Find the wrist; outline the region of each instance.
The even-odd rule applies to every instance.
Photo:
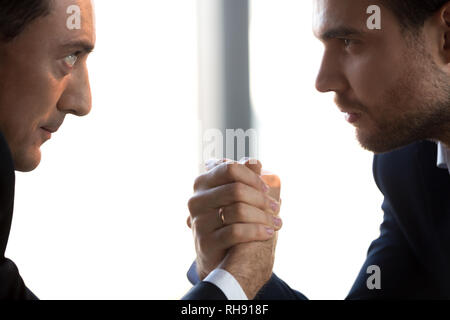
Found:
[[[202,263],[200,259],[197,259],[196,261],[197,269],[196,271],[199,278],[202,281],[207,277],[212,270],[208,271],[206,269]]]
[[[233,270],[229,268],[228,269],[224,269],[229,272],[234,277],[241,287],[245,294],[249,300],[253,300],[258,292],[262,288],[263,284],[259,284],[255,279],[251,279],[245,275],[241,274],[238,272],[233,271]]]
[[[225,270],[233,276],[242,288],[249,300],[254,299],[257,294],[270,278],[272,274],[273,262],[273,257],[271,247],[268,245],[271,241],[263,243],[255,243],[241,244],[236,247],[232,248],[219,267],[220,268]]]

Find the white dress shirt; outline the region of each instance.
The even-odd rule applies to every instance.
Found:
[[[212,283],[218,287],[224,294],[228,300],[248,300],[248,298],[237,280],[230,273],[225,270],[217,268],[210,273],[204,280],[205,281]]]
[[[438,153],[437,166],[442,169],[448,169],[450,174],[450,149],[446,148],[443,143],[439,142],[438,143]]]
[[[246,295],[239,283],[230,273],[222,269],[216,269],[211,272],[205,280],[215,285],[224,293],[228,300],[248,300]],[[444,144],[438,141],[437,145],[438,149],[437,166],[442,169],[446,169],[450,172],[450,149],[446,148]]]

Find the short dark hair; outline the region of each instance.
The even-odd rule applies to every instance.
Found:
[[[25,28],[29,24],[36,19],[48,15],[50,12],[50,0],[0,0],[0,40],[7,42],[18,36]]]
[[[398,19],[402,28],[406,30],[410,30],[414,32],[419,30],[423,27],[426,20],[437,11],[445,5],[449,0],[382,0],[383,5],[390,9],[394,13]]]

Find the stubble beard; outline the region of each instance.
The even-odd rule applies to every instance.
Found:
[[[428,54],[421,52],[409,65],[402,77],[396,82],[396,86],[387,91],[382,100],[383,109],[395,111],[390,115],[379,115],[375,121],[375,130],[369,132],[361,128],[357,128],[356,133],[357,138],[362,147],[375,153],[386,153],[418,141],[426,140],[443,141],[450,138],[450,76],[441,71]]]

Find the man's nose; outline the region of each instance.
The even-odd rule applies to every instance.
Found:
[[[73,114],[77,116],[83,116],[87,115],[91,111],[92,105],[92,101],[90,85],[88,72],[86,66],[82,69],[76,70],[71,74],[71,78],[69,79],[66,87],[58,103],[58,109],[63,112]]]
[[[347,79],[342,71],[341,64],[338,57],[330,52],[325,51],[319,72],[317,76],[315,85],[317,90],[322,93],[333,92],[341,92],[345,90],[348,85]]]

